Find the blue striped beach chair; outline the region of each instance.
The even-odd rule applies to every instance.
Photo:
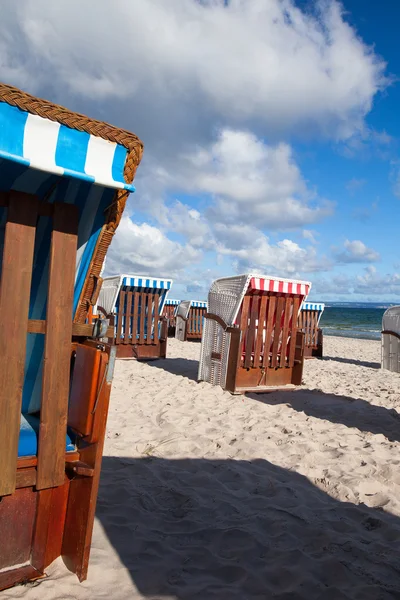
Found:
[[[163,316],[167,319],[168,323],[168,337],[175,337],[176,325],[176,314],[177,308],[180,304],[180,300],[167,298],[165,302],[164,307]]]
[[[323,331],[319,326],[320,320],[324,311],[325,307],[323,303],[303,302],[299,315],[299,320],[298,325],[299,329],[303,331],[305,335],[304,357],[308,358],[323,357]]]
[[[98,311],[107,316],[115,314],[115,342],[118,358],[154,359],[166,357],[167,345],[167,319],[162,316],[169,291],[172,285],[172,279],[157,279],[144,276],[122,274],[104,278],[98,301]]]
[[[175,337],[181,341],[194,340],[201,340],[203,331],[204,317],[207,311],[207,301],[187,300],[182,300],[179,305],[176,312],[176,324]]]
[[[94,327],[86,322],[90,307],[95,303],[101,281],[100,274],[107,250],[122,214],[128,193],[134,191],[132,180],[142,155],[143,145],[134,135],[31,96],[15,88],[0,83],[0,312],[2,320],[0,331],[0,523],[0,589],[42,577],[48,565],[60,556],[81,581],[86,580],[114,361],[114,348],[106,341],[115,334],[104,319]]]

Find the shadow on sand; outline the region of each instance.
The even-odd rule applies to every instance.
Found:
[[[400,415],[396,410],[374,405],[363,399],[325,393],[318,390],[299,389],[292,392],[276,392],[269,394],[246,394],[248,398],[271,405],[286,404],[296,411],[304,413],[309,416],[324,420],[374,434],[383,434],[390,442],[400,441]]]
[[[165,359],[162,359],[146,363],[150,366],[161,369],[174,375],[179,375],[187,378],[193,381],[197,382],[199,364],[199,360],[194,360],[182,358],[169,358]]]
[[[400,519],[381,510],[335,500],[300,474],[280,468],[264,460],[249,461],[192,459],[170,460],[155,457],[138,459],[105,457],[103,461],[97,515],[109,539],[141,595],[154,599],[183,600],[270,600],[339,600],[346,599],[369,600],[392,600],[400,598],[400,562],[399,555]]]
[[[324,356],[318,360],[329,361],[333,361],[341,363],[349,364],[366,367],[373,369],[380,369],[382,365],[378,362],[370,362],[347,358],[332,356]]]

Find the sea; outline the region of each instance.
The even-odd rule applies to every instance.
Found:
[[[323,329],[324,335],[328,335],[346,337],[377,340],[381,340],[382,321],[382,317],[386,309],[395,304],[375,303],[367,303],[329,302],[325,304],[325,310],[321,318],[320,325]]]

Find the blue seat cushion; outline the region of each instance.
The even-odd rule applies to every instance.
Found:
[[[19,441],[18,448],[18,457],[33,456],[37,456],[38,440],[38,436],[40,421],[38,417],[32,415],[26,414],[25,415],[21,414],[21,420]],[[74,451],[75,447],[67,433],[66,438],[66,451]]]

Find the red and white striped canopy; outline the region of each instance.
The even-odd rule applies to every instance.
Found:
[[[270,278],[256,277],[255,276],[250,278],[249,289],[251,290],[266,291],[283,293],[304,296],[302,297],[307,297],[311,287],[311,283],[310,282],[268,277]]]

